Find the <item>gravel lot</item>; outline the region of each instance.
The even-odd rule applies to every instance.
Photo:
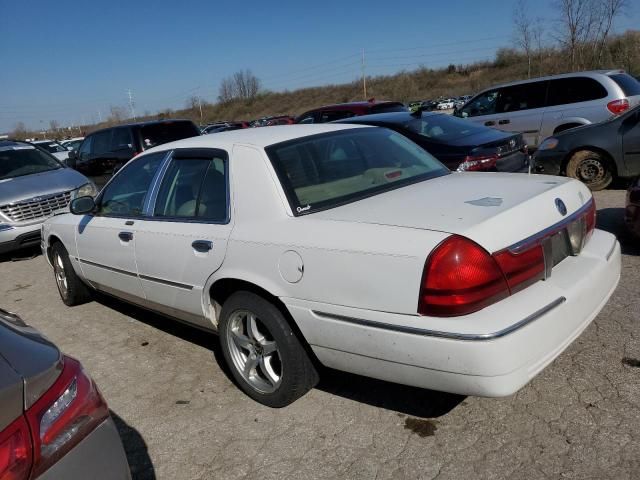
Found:
[[[60,302],[51,271],[42,257],[0,258],[0,306],[15,312],[42,331],[68,353],[80,359],[96,380],[112,409],[126,449],[134,478],[145,479],[337,479],[561,478],[640,479],[640,255],[640,242],[626,237],[622,223],[624,190],[610,190],[596,194],[600,227],[618,234],[623,245],[622,282],[607,306],[580,338],[536,379],[516,395],[502,399],[469,398],[410,388],[332,371],[324,373],[322,384],[287,409],[271,410],[250,400],[234,386],[222,368],[216,337],[106,298],[70,310]]]

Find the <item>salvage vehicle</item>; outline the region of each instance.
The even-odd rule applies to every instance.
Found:
[[[528,171],[529,158],[528,149],[521,134],[508,133],[466,121],[446,114],[424,112],[418,110],[412,113],[399,112],[360,116],[334,122],[378,126],[392,129],[411,139],[452,170],[463,171],[487,171],[524,172]]]
[[[553,175],[565,175],[582,181],[592,190],[601,190],[608,187],[615,178],[631,179],[640,175],[640,105],[626,113],[597,124],[588,125],[565,131],[544,140],[533,156],[534,171]]]
[[[634,180],[627,191],[624,219],[628,229],[636,238],[640,238],[640,177]]]
[[[0,254],[40,244],[40,230],[42,222],[57,211],[68,209],[68,205],[72,198],[98,194],[95,185],[83,175],[71,168],[67,168],[49,153],[26,142],[12,141],[0,141]]]
[[[31,143],[36,146],[43,149],[54,156],[57,159],[64,164],[66,163],[69,156],[69,150],[64,146],[56,141],[50,140],[39,140],[31,142]]]
[[[120,168],[131,159],[142,152],[161,144],[200,135],[200,129],[190,120],[160,120],[128,124],[103,129],[92,133],[86,137],[76,151],[69,152],[69,158],[67,164],[92,179],[101,186]]]
[[[621,114],[640,103],[640,82],[621,70],[568,73],[508,83],[490,88],[478,94],[463,106],[455,111],[454,115],[506,131],[523,133],[525,140],[530,147],[537,147],[543,139],[568,129],[603,121],[613,116]]]
[[[572,179],[532,175],[476,172],[451,173],[443,164],[401,134],[381,127],[324,124],[237,130],[169,143],[138,156],[117,173],[97,198],[75,198],[70,207],[71,213],[54,216],[44,224],[42,249],[51,266],[62,301],[69,307],[89,300],[93,289],[219,333],[222,353],[238,386],[250,397],[270,407],[283,407],[305,393],[318,382],[318,364],[388,381],[467,395],[502,396],[516,392],[559,355],[593,320],[616,287],[620,275],[621,249],[614,235],[595,229],[595,205],[588,187]]]
[[[377,101],[373,98],[365,102],[354,102],[331,105],[324,106],[304,113],[295,119],[295,124],[302,124],[325,123],[355,116],[389,112],[404,112],[408,111],[407,107],[402,103],[389,101]]]
[[[129,468],[120,437],[103,396],[94,382],[87,374],[78,360],[62,354],[57,347],[19,317],[0,308],[0,480],[87,480],[127,480],[131,478]]]

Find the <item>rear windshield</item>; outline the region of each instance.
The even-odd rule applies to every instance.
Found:
[[[482,132],[487,130],[485,126],[480,126],[469,121],[448,115],[432,115],[426,115],[421,118],[412,118],[406,122],[402,123],[402,127],[429,139],[443,142],[447,142],[454,139],[464,137]]]
[[[200,135],[200,132],[193,122],[186,121],[181,122],[166,122],[155,124],[145,125],[140,128],[140,132],[143,148],[146,149],[166,143]]]
[[[49,171],[63,167],[56,159],[36,148],[32,146],[17,146],[0,149],[0,180]]]
[[[622,90],[625,96],[631,96],[640,95],[640,82],[631,76],[625,73],[618,74],[612,75],[611,74],[610,78],[615,81]]]
[[[404,112],[408,111],[407,107],[401,103],[389,103],[387,104],[381,104],[372,106],[370,110],[371,114],[379,113],[398,112]]]
[[[266,150],[289,200],[295,215],[305,214],[351,202],[386,191],[449,173],[448,169],[424,150],[403,136],[385,128],[367,127],[334,132],[306,137],[270,146]]]

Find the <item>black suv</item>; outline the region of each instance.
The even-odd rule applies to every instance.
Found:
[[[132,158],[144,151],[158,145],[182,139],[201,135],[200,131],[194,123],[188,120],[163,120],[129,124],[103,129],[92,133],[85,138],[76,152],[69,152],[68,165],[93,179],[95,183],[101,186],[120,168]]]

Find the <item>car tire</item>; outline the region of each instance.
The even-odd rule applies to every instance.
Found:
[[[79,278],[71,264],[67,251],[62,243],[57,242],[52,246],[51,253],[51,261],[54,271],[54,278],[61,298],[64,304],[68,306],[76,306],[88,302],[91,298],[91,291],[87,285]]]
[[[318,383],[319,375],[303,345],[283,314],[275,305],[264,298],[253,293],[243,291],[232,294],[223,304],[219,326],[220,341],[224,358],[237,385],[250,397],[261,404],[275,408],[287,406],[302,396]]]
[[[581,181],[593,191],[597,191],[602,190],[609,186],[613,180],[613,173],[609,163],[605,157],[601,154],[590,150],[582,150],[573,154],[567,163],[566,172],[567,176]]]

